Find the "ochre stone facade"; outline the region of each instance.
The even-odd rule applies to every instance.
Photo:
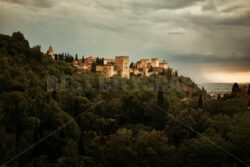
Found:
[[[117,72],[118,75],[122,77],[130,78],[129,68],[128,65],[129,61],[129,57],[127,56],[116,56],[115,59],[115,68]]]
[[[152,67],[159,67],[159,59],[157,58],[153,58],[152,57],[151,62]]]
[[[164,61],[160,62],[158,58],[145,59],[141,59],[135,63],[132,62],[129,66],[129,56],[116,56],[115,59],[109,58],[103,58],[101,59],[94,56],[89,56],[85,58],[80,60],[75,60],[73,61],[73,65],[77,68],[79,72],[94,72],[99,73],[106,77],[121,76],[121,77],[130,78],[130,76],[134,75],[135,76],[143,76],[147,77],[154,74],[159,74],[167,72],[171,74],[172,75],[177,75],[177,71],[173,70],[174,69],[169,68],[168,63]],[[50,46],[46,54],[54,59],[54,52],[52,46]]]
[[[110,65],[97,65],[96,68],[96,72],[98,72],[102,74],[106,77],[110,77],[114,76],[114,66]]]
[[[99,59],[93,56],[89,56],[83,60],[75,60],[73,63],[76,68],[81,72],[94,72],[99,73],[106,77],[121,76],[121,77],[130,78],[131,75],[139,76],[143,76],[147,77],[154,74],[160,74],[169,71],[172,75],[176,75],[177,73],[176,71],[170,68],[169,69],[168,63],[164,61],[160,62],[158,58],[146,59],[142,59],[135,63],[131,63],[129,67],[129,57],[127,56],[116,56],[115,59],[105,58],[102,59],[104,61],[98,61]]]

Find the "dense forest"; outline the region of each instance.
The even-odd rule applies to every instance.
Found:
[[[142,167],[231,167],[250,166],[250,112],[249,108],[250,100],[250,87],[241,87],[237,84],[233,85],[231,94],[215,99],[211,99],[204,89],[199,89],[197,85],[188,78],[181,76],[173,76],[167,72],[149,77],[138,77],[134,76],[130,79],[117,77],[109,78],[104,78],[100,75],[95,73],[78,73],[71,63],[62,59],[55,60],[42,53],[39,46],[30,47],[29,43],[19,31],[11,35],[0,35],[0,149],[0,165],[18,167],[82,167]]]

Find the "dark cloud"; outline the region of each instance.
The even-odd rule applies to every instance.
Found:
[[[235,6],[231,6],[224,9],[222,9],[222,12],[230,13],[233,12],[240,10],[245,6],[239,5],[233,5]]]
[[[168,35],[184,35],[186,33],[182,32],[168,32]]]
[[[45,8],[52,7],[54,5],[55,1],[56,0],[2,0],[9,3],[20,4],[18,5],[28,6],[32,6],[41,8]]]
[[[152,9],[160,10],[161,9],[178,9],[194,5],[195,3],[204,1],[206,0],[157,0],[159,1],[151,0],[135,0],[130,2],[131,7],[141,8]]]
[[[248,12],[247,10],[246,12],[239,15],[234,16],[219,20],[218,23],[218,24],[222,25],[235,26],[249,26],[250,24],[250,8]]]
[[[107,2],[108,1],[99,0],[95,0],[95,3],[101,7],[110,10],[120,10],[118,11],[127,10],[133,10],[133,12],[144,12],[150,10],[157,10],[166,9],[171,10],[180,9],[186,7],[191,6],[197,3],[198,2],[203,2],[207,0],[156,0],[158,1],[152,0],[130,0],[124,1],[110,0]]]
[[[214,1],[207,1],[207,3],[206,3],[202,6],[202,10],[205,11],[217,11],[217,7]]]
[[[217,63],[215,62],[222,63],[228,62],[243,63],[248,63],[250,69],[250,55],[248,56],[241,57],[237,57],[233,56],[227,57],[212,55],[176,55],[174,56],[169,56],[170,61],[171,60],[178,61],[188,62],[197,63]]]
[[[236,56],[227,57],[211,55],[176,55],[174,56],[169,56],[168,59],[173,62],[182,63],[193,64],[195,67],[195,64],[210,66],[212,69],[212,67],[216,69],[217,68],[221,68],[226,71],[243,72],[249,72],[250,70],[250,54],[249,56],[241,57],[234,57]]]

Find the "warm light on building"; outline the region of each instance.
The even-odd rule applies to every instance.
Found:
[[[172,75],[177,75],[177,71],[174,70],[168,67],[168,65],[165,61],[161,62],[160,62],[158,58],[154,58],[150,59],[142,59],[134,64],[133,62],[130,68],[129,65],[129,56],[116,56],[115,59],[105,58],[100,59],[95,57],[96,56],[88,56],[88,57],[83,60],[85,61],[79,60],[77,60],[73,61],[73,65],[81,72],[87,72],[94,71],[101,74],[106,77],[121,76],[121,77],[130,78],[130,75],[141,76],[149,77],[153,74],[160,74],[168,71]],[[102,60],[101,63],[96,60]]]

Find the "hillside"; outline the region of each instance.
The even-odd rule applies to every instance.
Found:
[[[197,85],[188,78],[181,76],[175,76],[166,74],[147,77],[133,77],[129,79],[119,77],[105,78],[95,73],[77,73],[73,65],[62,60],[53,60],[41,52],[39,46],[30,47],[28,42],[21,33],[17,32],[10,36],[0,34],[0,60],[1,66],[0,81],[0,164],[12,166],[61,166],[95,166],[99,167],[122,166],[169,166],[173,167],[182,166],[196,167],[201,166],[209,167],[216,166],[241,166],[242,162],[232,156],[229,152],[236,156],[241,158],[243,162],[249,163],[250,140],[246,137],[250,135],[250,115],[247,106],[248,102],[236,97],[218,100],[210,100],[204,89],[200,90]]]

